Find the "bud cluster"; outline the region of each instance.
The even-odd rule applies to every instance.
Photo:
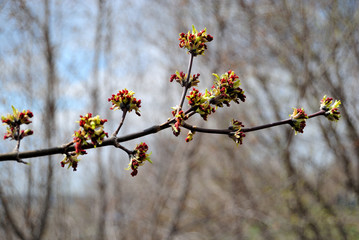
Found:
[[[208,116],[210,114],[215,112],[215,108],[210,105],[210,101],[209,101],[212,97],[212,93],[206,89],[204,94],[200,93],[198,89],[194,88],[193,89],[190,93],[190,95],[186,96],[189,105],[194,109],[196,113],[199,113],[201,117],[205,120],[207,120]]]
[[[181,86],[185,86],[186,84],[187,74],[181,71],[181,72],[176,71],[174,75],[173,73],[170,78],[170,82],[174,82],[172,81],[174,80],[180,84]],[[199,82],[198,77],[199,79],[200,74],[198,73],[190,77],[188,87],[190,87],[197,86]]]
[[[182,126],[183,122],[188,119],[188,117],[184,112],[182,109],[178,109],[178,107],[174,108],[173,109],[172,114],[175,118],[176,122],[173,124],[172,125],[172,130],[174,135],[177,136],[179,135],[181,131],[180,126]]]
[[[18,111],[15,107],[12,106],[13,114],[7,114],[7,116],[2,116],[1,119],[3,123],[3,125],[7,125],[7,130],[4,136],[4,140],[5,139],[9,138],[13,140],[20,140],[27,136],[32,135],[33,131],[31,129],[21,130],[20,132],[20,125],[25,124],[31,124],[31,120],[29,119],[33,117],[33,113],[29,110],[23,110],[22,112]]]
[[[227,73],[223,74],[219,77],[217,74],[213,74],[216,78],[212,87],[212,96],[211,103],[214,104],[219,107],[223,107],[223,103],[224,104],[229,107],[230,106],[229,102],[233,101],[238,104],[240,99],[243,102],[245,102],[246,95],[245,97],[244,92],[239,86],[241,85],[239,78],[234,72],[234,71],[229,70]]]
[[[235,133],[228,135],[236,142],[237,146],[238,144],[242,144],[243,138],[246,136],[244,132],[243,134],[242,128],[244,125],[240,121],[233,119],[232,120],[230,129],[236,132],[233,132]]]
[[[133,109],[137,115],[140,116],[140,112],[139,108],[141,107],[141,100],[139,99],[137,100],[134,96],[135,93],[133,91],[129,91],[126,89],[124,89],[119,91],[116,95],[114,93],[111,98],[108,98],[108,101],[112,103],[113,106],[109,109],[114,110],[121,109],[122,111],[126,111],[131,112]]]
[[[188,52],[194,56],[200,55],[204,55],[204,51],[208,48],[207,47],[206,43],[212,41],[213,37],[212,36],[208,34],[207,36],[206,32],[206,28],[199,32],[196,29],[192,24],[192,33],[190,32],[186,33],[188,34],[182,33],[179,34],[180,38],[179,39],[180,43],[179,44],[180,48],[184,48],[188,50]]]
[[[186,98],[188,99],[188,103],[191,107],[195,109],[195,112],[199,113],[204,120],[207,120],[208,115],[215,112],[216,107],[230,106],[230,102],[233,101],[238,104],[240,99],[243,103],[246,97],[243,90],[239,87],[241,83],[238,76],[231,70],[226,73],[221,75],[221,78],[217,74],[213,74],[216,78],[212,87],[210,91],[206,89],[204,94],[200,93],[195,87]]]
[[[80,153],[85,154],[87,153],[82,148],[83,145],[87,145],[88,144],[87,140],[90,140],[95,147],[97,146],[95,145],[101,144],[105,136],[108,137],[108,132],[107,134],[104,130],[104,123],[107,122],[107,119],[101,119],[99,115],[98,115],[94,117],[93,118],[91,113],[89,113],[84,116],[80,115],[80,121],[76,121],[79,123],[80,128],[79,130],[74,132],[74,138],[76,153]]]
[[[103,139],[109,135],[104,130],[104,123],[108,121],[105,119],[101,119],[99,115],[93,117],[91,113],[89,113],[84,116],[80,115],[80,121],[76,121],[79,123],[80,129],[74,132],[73,137],[74,135],[73,141],[75,145],[75,152],[70,153],[66,154],[65,158],[62,160],[61,165],[63,167],[67,164],[73,167],[74,171],[76,171],[77,164],[79,155],[83,155],[87,153],[82,146],[90,144],[86,141],[91,141],[95,148],[98,144],[102,144]]]
[[[77,171],[78,162],[81,161],[78,158],[79,154],[78,154],[75,152],[70,152],[72,153],[67,153],[64,158],[61,162],[61,167],[65,167],[65,165],[68,165],[68,168],[72,167],[73,169],[73,171]]]
[[[333,98],[327,97],[326,98],[326,94],[321,101],[320,109],[325,111],[325,116],[331,121],[338,121],[341,116],[339,111],[338,110],[341,103],[341,101],[339,100],[335,100],[334,104],[333,102]]]
[[[148,145],[144,142],[139,143],[141,144],[136,145],[136,147],[134,150],[130,160],[129,167],[125,170],[130,170],[131,168],[132,172],[131,175],[134,176],[136,176],[138,172],[138,167],[144,165],[145,161],[149,161],[151,164],[152,162],[150,158],[151,153],[149,154],[147,154],[148,149]]]
[[[213,74],[215,77],[214,84],[211,90],[206,89],[204,93],[199,92],[199,90],[194,87],[186,97],[188,103],[191,107],[191,111],[197,113],[205,120],[207,120],[209,115],[215,112],[217,107],[230,106],[230,102],[233,101],[239,105],[240,101],[244,102],[246,97],[243,90],[239,87],[241,83],[238,76],[233,71],[229,70],[229,71],[219,77],[217,74]],[[176,110],[171,113],[176,117],[176,123],[172,127],[173,132],[176,137],[180,134],[180,127],[186,119],[182,110],[178,111],[177,108],[173,108]],[[182,72],[177,72],[171,76],[171,81],[175,80],[181,83],[186,75]],[[193,137],[193,133],[189,132],[186,139],[187,142],[191,141]],[[241,139],[243,137],[238,130],[238,133],[234,135],[237,139]],[[241,140],[237,141],[241,143]],[[199,75],[197,73],[197,78]]]
[[[296,136],[299,131],[299,133],[303,133],[303,131],[306,125],[306,119],[308,119],[308,117],[303,108],[293,108],[294,111],[293,111],[292,115],[288,115],[291,117],[291,126],[295,131]]]
[[[187,142],[189,142],[193,140],[193,137],[195,133],[193,130],[193,132],[190,130],[187,135],[186,139],[184,140]]]

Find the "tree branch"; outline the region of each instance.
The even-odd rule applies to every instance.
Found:
[[[188,129],[192,131],[205,133],[218,134],[229,134],[233,132],[235,132],[229,128],[227,129],[214,129],[202,128],[190,125],[186,123],[185,122],[182,126],[187,129]],[[257,126],[253,127],[247,127],[242,128],[242,132],[249,132],[256,131],[281,125],[287,124],[291,124],[292,120],[293,119],[285,119],[287,120],[283,120],[272,123]],[[310,115],[308,115],[308,118],[311,118],[326,114],[324,110],[322,110]]]
[[[68,143],[57,147],[21,152],[13,152],[2,154],[0,154],[0,161],[18,161],[19,157],[21,159],[31,158],[59,154],[64,154],[67,152],[74,151],[75,147]],[[110,138],[104,140],[101,145],[95,146],[99,147],[112,146],[119,147],[119,143],[124,142],[143,137],[147,135],[154,134],[158,132],[168,128],[174,123],[174,119],[172,119],[160,125],[155,125],[151,127],[138,132],[118,137],[111,136]],[[183,127],[190,130],[197,132],[209,133],[214,134],[229,134],[235,132],[229,128],[227,129],[212,129],[196,127],[186,123],[183,123]],[[286,124],[290,124],[292,121],[291,119],[287,119],[276,122],[253,127],[242,128],[242,132],[251,132]],[[311,118],[323,115],[325,115],[325,111],[322,110],[308,116],[308,118]],[[85,149],[91,149],[95,147],[94,145],[90,143],[82,147]]]
[[[187,92],[188,89],[190,85],[190,76],[192,68],[193,63],[194,55],[192,52],[190,55],[189,65],[188,63],[187,77],[186,81],[185,81],[183,90],[180,103],[179,107],[182,108]]]

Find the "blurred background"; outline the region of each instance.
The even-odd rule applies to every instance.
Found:
[[[186,130],[176,139],[170,129],[122,144],[131,150],[143,140],[149,145],[153,164],[146,163],[135,178],[127,171],[128,157],[122,150],[110,147],[91,150],[82,157],[77,171],[60,167],[61,155],[30,159],[30,165],[7,162],[0,162],[0,239],[265,239],[359,239],[359,129],[358,125],[359,49],[359,2],[354,0],[236,0],[172,0],[139,0],[99,1],[49,0],[40,1],[2,0],[0,4],[0,115],[11,113],[11,104],[20,110],[29,109],[34,113],[32,127],[35,133],[20,143],[22,151],[61,145],[72,140],[79,116],[89,112],[107,119],[105,130],[111,134],[121,121],[121,111],[111,112],[107,98],[125,87],[136,92],[135,97],[142,99],[141,117],[129,113],[119,135],[125,135],[164,122],[171,116],[172,107],[178,104],[182,90],[178,84],[169,82],[170,75],[177,70],[186,72],[189,55],[178,47],[178,33],[191,30],[192,23],[199,31],[205,27],[214,38],[208,45],[207,55],[195,57],[192,73],[201,73],[199,90],[212,87],[213,73],[222,74],[231,69],[239,75],[247,97],[246,102],[219,110],[205,122],[198,118],[190,119],[190,123],[201,127],[227,128],[232,118],[240,119],[246,127],[287,119],[293,107],[303,107],[308,114],[319,110],[320,101],[325,94],[342,101],[342,119],[335,124],[322,117],[308,120],[304,133],[296,136],[288,125],[249,133],[239,147],[227,136],[196,133],[192,142],[185,144]],[[13,151],[16,142],[2,141],[0,153]],[[6,133],[3,125],[0,134]]]

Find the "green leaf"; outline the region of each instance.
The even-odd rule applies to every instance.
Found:
[[[195,27],[194,26],[193,24],[192,26],[192,34],[198,33],[197,32],[197,31]]]
[[[216,77],[217,80],[221,79],[220,78],[218,74],[214,73],[211,74]]]
[[[12,108],[14,115],[15,116],[16,116],[18,112],[18,111],[12,104]]]

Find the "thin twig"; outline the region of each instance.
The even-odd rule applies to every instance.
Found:
[[[65,150],[65,152],[67,152],[66,149],[73,145],[75,143],[73,141],[62,145],[61,148],[62,146]]]
[[[115,147],[119,148],[126,152],[129,156],[133,154],[134,152],[121,145],[119,142],[115,141]]]
[[[181,109],[184,103],[185,97],[187,93],[187,91],[190,85],[189,82],[190,84],[189,80],[190,82],[190,76],[192,68],[194,56],[191,52],[190,57],[187,73],[187,78],[184,84],[184,88],[182,94],[180,104],[179,106]]]
[[[123,124],[127,113],[127,109],[124,109],[123,112],[121,121],[117,129],[112,135],[112,137],[116,137],[121,128]]]
[[[15,160],[20,163],[29,164],[26,162],[21,159],[20,160],[19,153],[21,139],[20,134],[20,126],[16,126],[16,135],[15,139],[17,140],[17,143],[13,151],[16,155],[16,159]]]
[[[187,129],[191,130],[191,131],[207,133],[218,134],[228,134],[234,132],[234,131],[229,128],[227,129],[216,129],[202,128],[190,125],[191,124],[184,123],[182,126]],[[283,120],[272,123],[262,125],[253,127],[244,127],[242,128],[242,132],[249,132],[256,131],[277,126],[286,124],[290,124],[292,123],[292,119],[285,119],[287,120]],[[322,110],[310,115],[308,115],[308,118],[311,118],[326,114],[324,110]]]
[[[16,131],[15,135],[16,134],[15,138],[17,141],[17,143],[13,151],[14,152],[19,152],[21,138],[20,140],[20,126],[16,126]]]

